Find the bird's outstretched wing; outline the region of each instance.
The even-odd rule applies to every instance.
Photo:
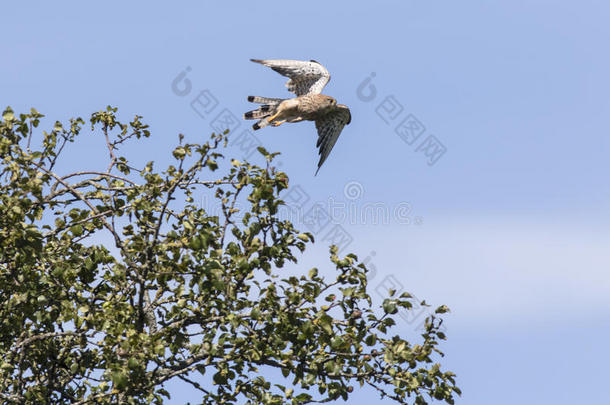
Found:
[[[267,60],[251,59],[253,62],[262,64],[271,68],[282,75],[291,79],[285,84],[289,91],[294,93],[298,96],[309,94],[320,94],[323,89],[330,79],[330,74],[323,65],[315,61],[282,60],[284,59],[274,60]]]
[[[335,110],[327,114],[315,121],[316,126],[318,133],[318,138],[316,146],[319,148],[320,159],[317,167],[316,175],[330,153],[344,127],[351,122],[351,114],[349,109],[346,105],[338,104]]]

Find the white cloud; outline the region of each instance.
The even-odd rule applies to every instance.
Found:
[[[610,314],[610,231],[597,227],[566,223],[559,224],[491,218],[459,221],[443,220],[421,226],[367,228],[365,232],[354,231],[355,247],[363,258],[371,249],[377,252],[374,262],[379,274],[370,282],[373,287],[380,283],[385,276],[392,274],[405,285],[405,289],[435,305],[446,304],[452,308],[453,319],[459,323],[520,322],[530,323],[541,319],[554,320],[593,317],[597,314]]]

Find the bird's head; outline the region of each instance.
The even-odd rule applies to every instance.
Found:
[[[327,96],[327,101],[330,107],[331,106],[336,106],[337,104],[337,103],[336,99]]]

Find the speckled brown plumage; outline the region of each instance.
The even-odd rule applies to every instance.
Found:
[[[321,92],[330,79],[330,74],[321,64],[315,61],[277,60],[264,60],[252,59],[253,62],[262,64],[289,78],[286,87],[298,97],[288,99],[284,99],[249,96],[247,101],[262,104],[258,109],[245,113],[243,118],[259,120],[252,126],[256,130],[269,125],[278,126],[285,122],[293,123],[305,120],[310,121],[315,121],[318,134],[317,146],[319,150],[320,158],[318,165],[318,171],[330,153],[344,127],[351,122],[351,114],[348,107],[337,103],[334,98],[321,94]]]

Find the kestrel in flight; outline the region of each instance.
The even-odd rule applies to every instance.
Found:
[[[278,126],[285,122],[293,123],[305,120],[315,121],[318,134],[317,146],[319,150],[320,159],[318,165],[317,173],[332,149],[345,125],[351,123],[351,115],[348,107],[337,103],[334,98],[321,94],[323,89],[330,79],[330,74],[318,61],[278,60],[265,60],[251,59],[252,62],[260,63],[289,78],[286,87],[298,97],[288,99],[248,96],[248,101],[262,104],[258,109],[244,113],[244,119],[255,119],[259,121],[253,125],[254,131],[269,125]]]

